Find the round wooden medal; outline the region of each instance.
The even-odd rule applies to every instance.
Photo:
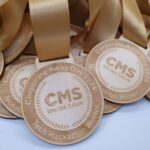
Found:
[[[104,101],[104,109],[103,114],[106,114],[111,113],[119,109],[121,106],[122,105],[118,104],[105,100]],[[74,62],[79,65],[85,67],[86,60],[87,56],[79,56],[75,58],[74,57]]]
[[[150,86],[150,70],[149,66],[150,64],[146,55],[136,46],[128,42],[119,40],[109,40],[111,41],[106,41],[99,44],[95,46],[88,56],[86,62],[86,68],[95,76],[102,88],[103,94],[104,94],[104,98],[115,103],[120,103],[122,104],[134,102],[140,99],[145,96],[145,95],[148,91]]]
[[[21,104],[21,100],[24,87],[26,84],[26,83],[30,77],[35,71],[35,57],[33,58],[34,57],[30,58],[26,57],[25,58],[19,59],[15,61],[11,64],[7,66],[5,70],[2,78],[0,82],[0,87],[1,85],[2,90],[0,90],[0,96],[3,104],[10,112],[19,117],[22,117]]]
[[[22,52],[27,45],[31,39],[33,34],[31,28],[30,20],[29,15],[25,15],[25,17],[24,18],[20,29],[19,32],[11,45],[5,50],[3,52],[5,63],[6,64],[8,64],[18,57]]]
[[[53,63],[38,70],[28,81],[24,91],[22,102],[22,110],[25,121],[32,130],[38,137],[47,142],[50,143],[61,145],[73,144],[82,140],[89,136],[96,128],[101,118],[103,111],[103,98],[100,86],[94,78],[89,74],[87,70],[82,67],[71,63],[61,62],[56,62],[58,63]]]
[[[121,106],[121,104],[117,104],[106,100],[104,100],[104,109],[103,114],[107,114],[117,111]]]
[[[18,117],[14,115],[7,110],[2,103],[0,99],[0,117],[11,119],[16,119]]]

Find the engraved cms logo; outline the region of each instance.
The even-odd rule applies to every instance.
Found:
[[[118,58],[112,57],[108,57],[106,60],[106,66],[108,67],[115,72],[121,73],[123,75],[129,78],[134,78],[136,73],[136,70],[128,65],[123,63],[122,61],[117,59]]]
[[[63,93],[62,91],[58,91],[55,93],[49,93],[45,98],[45,102],[48,106],[52,106],[51,107],[60,105],[68,103],[76,102],[82,99],[82,95],[80,91],[80,88],[78,87],[77,87],[70,89],[66,89]]]

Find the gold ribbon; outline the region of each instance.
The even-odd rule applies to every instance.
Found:
[[[146,48],[147,46],[148,41],[147,40],[147,35],[145,25],[141,14],[137,4],[136,1],[137,0],[110,0],[112,1],[106,0],[107,1],[103,2],[102,8],[100,10],[96,20],[92,28],[91,32],[89,32],[86,38],[85,45],[85,50],[83,50],[87,53],[97,44],[102,41],[111,39],[115,38],[118,28],[121,22],[122,17],[123,19],[123,27],[122,25],[123,31],[123,35],[128,39],[140,45],[141,46]],[[123,8],[121,7],[121,3],[122,1]],[[144,6],[143,6],[144,8],[146,7]]]
[[[14,39],[19,30],[22,20],[25,9],[27,2],[27,0],[6,0],[8,1],[3,1],[3,5],[0,8],[0,18],[1,22],[0,31],[0,51],[1,51],[8,47]]]
[[[117,33],[118,28],[120,24],[122,16],[122,11],[121,4],[120,0],[105,0],[101,9],[99,13],[91,31],[87,36],[85,43],[85,47],[84,52],[88,53],[93,47],[94,46],[100,42],[102,42],[102,41],[115,38],[115,37]]]
[[[137,0],[137,2],[139,6],[141,13],[144,14],[143,17],[145,25],[147,29],[148,38],[149,46],[150,44],[150,5],[147,0]]]
[[[137,0],[137,1],[139,8],[140,9],[142,14],[150,16],[150,5],[147,0]]]
[[[145,48],[147,48],[147,43],[148,43],[147,39],[147,35],[146,30],[143,19],[137,4],[135,0],[122,0],[123,6],[123,35],[130,40],[136,43]]]
[[[89,12],[88,4],[86,0],[69,0],[69,6],[70,14],[70,18],[71,24],[84,28],[85,26],[85,21],[87,20]]]
[[[8,0],[0,0],[0,6],[4,5]]]
[[[150,15],[150,6],[146,0],[104,0],[88,0],[89,3],[89,9],[87,4],[88,4],[86,0],[69,0],[70,4],[70,8],[71,20],[76,24],[83,27],[85,24],[86,19],[86,30],[88,31],[85,44],[85,52],[89,52],[96,44],[105,40],[111,39],[115,38],[117,31],[121,21],[122,16],[122,12],[121,1],[123,6],[123,33],[125,37],[134,42],[146,48],[147,46],[147,35],[145,25],[141,13],[145,15]],[[32,19],[33,28],[35,37],[35,41],[38,54],[41,61],[52,59],[60,58],[68,56],[70,43],[69,31],[70,31],[69,25],[68,0],[30,0],[30,7]],[[8,47],[13,40],[18,31],[21,24],[22,19],[27,1],[28,0],[0,0],[0,51],[1,51]],[[89,10],[89,18],[87,21],[88,12],[88,8]]]
[[[144,15],[143,16],[144,21],[147,31],[148,39],[148,43],[150,47],[150,16]]]
[[[70,28],[69,15],[68,0],[29,0],[30,11],[33,29],[35,41],[36,48],[38,55],[39,60],[42,61],[66,57],[69,55],[70,41]]]
[[[92,26],[95,21],[96,18],[103,5],[104,0],[88,0],[89,4],[89,18],[87,22],[86,21],[87,27],[87,31],[91,31],[90,30]]]

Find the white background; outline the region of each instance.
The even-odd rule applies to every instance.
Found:
[[[30,129],[28,129],[24,121],[20,119],[21,120],[9,120],[0,118],[0,150],[52,150],[50,149],[57,150],[79,150],[77,149],[86,150],[150,150],[150,103],[147,99],[143,99],[138,102],[128,105],[124,106],[114,113],[104,116],[101,123],[97,129],[90,137],[79,143],[73,145],[67,146],[58,146],[52,145],[42,141],[32,133]]]

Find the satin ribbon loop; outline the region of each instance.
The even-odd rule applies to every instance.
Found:
[[[89,18],[86,23],[87,29],[87,31],[90,31],[91,28],[96,19],[97,16],[101,9],[103,5],[104,0],[88,0],[89,4]]]
[[[82,28],[85,28],[85,23],[87,19],[89,14],[89,10],[87,1],[85,0],[69,0],[69,6],[70,14],[70,18],[71,24],[78,26]]]
[[[124,37],[125,37],[130,40],[137,44],[138,44],[143,47],[146,48],[147,48],[147,43],[148,43],[146,30],[143,19],[137,4],[136,1],[137,0],[122,0],[123,6],[123,33]]]
[[[146,0],[136,0],[140,10],[142,14],[150,16],[150,5],[148,1]]]
[[[108,1],[110,0],[105,0],[101,9],[93,26],[91,30],[88,34],[86,39],[85,44],[84,52],[89,53],[92,48],[97,44],[105,40],[112,39],[114,39],[117,33],[118,29],[119,26],[122,18],[122,9],[120,0],[114,0]]]
[[[70,41],[70,26],[69,15],[68,0],[29,0],[30,11],[33,29],[34,36],[36,48],[39,60],[41,61],[45,61],[55,59],[67,57],[69,55]]]

